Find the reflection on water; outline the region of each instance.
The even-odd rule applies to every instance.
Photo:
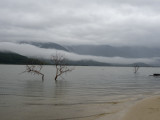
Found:
[[[62,80],[54,82],[56,83],[53,88],[54,88],[53,92],[54,90],[54,97],[57,98],[63,98],[64,95],[67,94],[67,89],[66,91],[67,87],[68,85],[69,87],[69,83],[67,81]]]
[[[66,120],[70,119],[77,120],[84,120],[103,119],[107,120],[118,119],[122,114],[124,109],[136,101],[145,97],[150,96],[156,94],[160,94],[160,77],[155,78],[148,75],[155,73],[160,70],[160,68],[140,68],[137,74],[133,74],[133,68],[126,67],[76,67],[76,69],[70,73],[66,75],[64,80],[59,80],[55,83],[53,76],[55,68],[51,66],[44,67],[45,79],[42,83],[40,76],[33,76],[29,74],[20,74],[23,70],[25,66],[4,65],[0,65],[0,115],[2,120],[48,120]]]
[[[44,89],[42,81],[36,80],[26,80],[23,85],[24,87],[22,95],[29,97],[39,97],[44,95],[44,91],[43,93]]]

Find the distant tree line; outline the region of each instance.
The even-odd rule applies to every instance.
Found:
[[[7,52],[0,52],[0,64],[41,64],[41,61],[37,59],[29,58],[15,53]]]

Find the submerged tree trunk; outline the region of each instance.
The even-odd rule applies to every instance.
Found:
[[[55,64],[56,68],[56,72],[55,81],[57,81],[58,77],[62,77],[62,74],[73,70],[74,69],[67,68],[69,67],[65,64],[65,60],[63,55],[57,54],[54,56],[52,56],[51,61]]]
[[[56,74],[55,79],[56,82],[58,77],[58,76]]]
[[[41,74],[41,70],[43,66],[41,65],[26,65],[26,70],[22,73],[26,72],[30,73],[34,75],[37,74],[37,75],[41,75],[42,79],[42,83],[44,80],[44,74],[42,72]]]
[[[139,68],[138,64],[137,66],[136,64],[134,67],[134,73],[138,73],[137,72]]]

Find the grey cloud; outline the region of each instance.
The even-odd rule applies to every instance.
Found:
[[[35,41],[47,41],[54,42],[62,44],[99,44],[122,45],[126,45],[155,46],[159,46],[160,40],[159,42],[160,34],[159,36],[160,24],[159,1],[155,0],[149,1],[151,0],[115,0],[87,0],[85,1],[77,0],[28,0],[0,0],[0,17],[0,26],[0,41],[18,41],[22,40]]]

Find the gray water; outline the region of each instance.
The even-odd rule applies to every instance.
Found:
[[[64,79],[60,78],[57,82],[54,81],[55,71],[55,66],[45,66],[42,71],[45,75],[45,79],[42,83],[41,76],[33,75],[27,73],[19,74],[25,70],[25,66],[9,65],[0,65],[0,119],[3,120],[68,120],[96,120],[94,119],[103,120],[110,120],[114,119],[122,114],[125,110],[124,108],[128,107],[135,102],[146,97],[160,94],[160,78],[158,77],[148,76],[154,73],[160,72],[160,68],[153,68],[149,67],[145,68],[140,68],[137,74],[134,74],[132,67],[80,67],[82,66],[77,67],[72,71],[63,76]]]

